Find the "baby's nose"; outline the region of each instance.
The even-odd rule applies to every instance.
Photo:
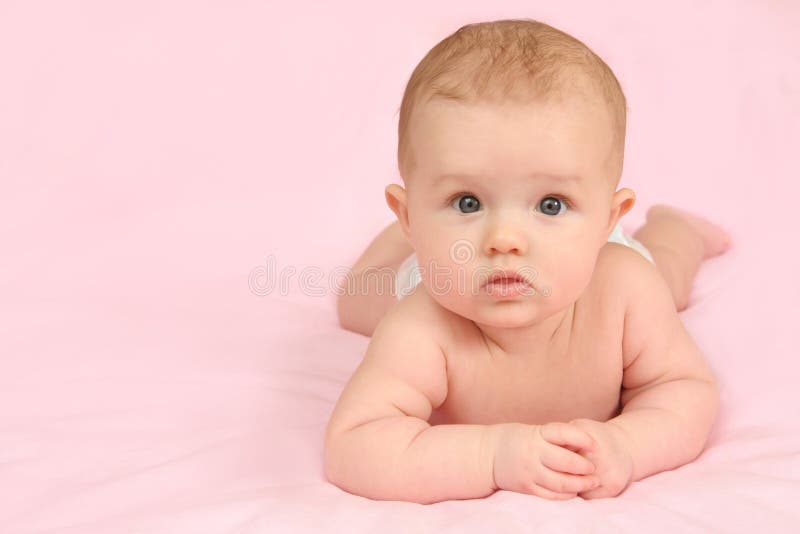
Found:
[[[490,255],[501,254],[514,254],[521,255],[527,253],[527,244],[526,239],[521,231],[507,227],[503,227],[492,230],[486,241],[485,248],[486,253]]]

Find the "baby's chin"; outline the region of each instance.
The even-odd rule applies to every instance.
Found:
[[[562,309],[567,305],[554,307],[553,301],[543,301],[544,297],[540,294],[505,300],[496,300],[484,293],[473,296],[455,295],[440,295],[434,297],[440,305],[453,313],[477,323],[506,328],[514,328],[533,325],[557,312],[557,308]]]

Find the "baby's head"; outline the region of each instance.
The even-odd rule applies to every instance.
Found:
[[[546,24],[528,19],[489,22],[466,25],[433,47],[412,73],[400,106],[398,164],[405,188],[392,184],[386,188],[386,199],[414,247],[425,287],[440,304],[456,313],[482,323],[512,326],[533,323],[575,302],[590,281],[597,257],[619,218],[634,205],[634,192],[626,188],[616,191],[622,171],[626,121],[626,101],[618,82],[610,68],[580,41]],[[514,299],[496,299],[480,286],[487,276],[498,269],[519,270],[532,284],[535,291]]]

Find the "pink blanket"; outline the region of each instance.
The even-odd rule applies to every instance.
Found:
[[[639,3],[564,2],[531,7],[529,2],[404,3],[400,11],[383,11],[383,3],[291,5],[236,3],[82,1],[77,3],[5,2],[0,9],[0,246],[0,532],[9,534],[345,532],[800,532],[800,438],[797,348],[800,256],[797,252],[800,100],[799,8],[788,2],[732,4],[674,2],[650,13]],[[337,327],[332,281],[393,218],[382,197],[385,184],[400,181],[396,169],[396,113],[406,79],[424,53],[448,33],[469,22],[509,17],[536,17],[570,32],[594,48],[615,69],[629,100],[627,153],[621,186],[634,188],[639,202],[622,224],[629,233],[643,220],[648,205],[664,201],[703,214],[729,228],[736,242],[730,253],[703,265],[684,321],[721,381],[722,405],[707,449],[694,463],[634,483],[616,499],[554,502],[502,490],[486,498],[428,505],[374,501],[346,493],[323,479],[322,437],[329,414],[369,340]]]

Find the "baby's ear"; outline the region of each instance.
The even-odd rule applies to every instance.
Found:
[[[609,223],[608,233],[609,235],[618,221],[628,212],[632,209],[635,204],[636,199],[635,194],[630,188],[622,188],[614,194],[612,199]]]
[[[408,217],[408,210],[406,190],[401,186],[397,184],[389,184],[385,190],[385,198],[388,205],[396,215],[402,229],[406,238],[409,239],[410,237]]]

